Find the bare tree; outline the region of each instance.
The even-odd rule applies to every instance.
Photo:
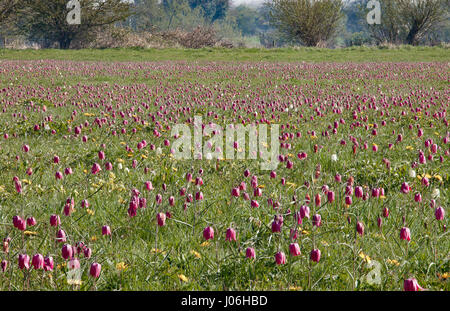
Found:
[[[118,21],[123,20],[131,14],[131,3],[120,0],[79,0],[81,11],[81,20],[80,24],[69,24],[67,21],[67,16],[70,10],[66,8],[68,0],[22,0],[26,9],[22,15],[23,21],[20,26],[23,32],[33,41],[39,41],[44,42],[48,45],[54,42],[58,42],[60,48],[64,49],[68,49],[73,39],[82,37],[88,39],[92,32],[103,26],[112,24]]]
[[[449,0],[385,0],[380,1],[381,7],[381,24],[377,25],[369,25],[369,30],[373,38],[380,43],[385,42],[397,44],[402,43],[417,45],[422,38],[445,19],[448,13]]]
[[[16,28],[14,27],[14,23],[12,22],[17,15],[17,12],[19,8],[19,0],[0,0],[0,43],[1,46],[6,47],[7,37],[15,32]]]
[[[343,2],[340,0],[274,0],[266,3],[270,10],[270,23],[274,26],[281,32],[291,39],[297,40],[308,46],[316,46],[321,45],[330,40],[336,32],[342,15]]]
[[[440,23],[444,18],[449,5],[449,0],[397,0],[401,11],[404,22],[408,30],[406,37],[406,43],[413,45],[417,45],[420,39],[436,25]]]
[[[372,37],[379,43],[387,43],[400,44],[403,40],[402,36],[405,31],[405,26],[402,20],[402,13],[400,9],[398,0],[384,0],[380,1],[381,11],[381,23],[379,24],[368,25],[369,31]],[[364,8],[365,11],[365,5]]]

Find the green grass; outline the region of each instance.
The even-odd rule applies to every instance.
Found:
[[[446,62],[450,61],[450,53],[448,48],[440,47],[422,47],[402,46],[397,48],[375,47],[357,47],[337,49],[303,48],[291,48],[261,49],[257,48],[245,49],[204,48],[200,49],[146,49],[138,48],[116,49],[108,49],[60,50],[56,49],[38,50],[0,50],[0,59],[35,60],[42,59],[88,61],[131,61],[135,62],[144,61],[184,60],[191,61],[250,61],[258,62],[262,61],[279,62],[397,62],[430,62],[435,61]]]
[[[7,51],[10,55],[56,58],[57,53],[65,61],[2,61],[0,68],[0,238],[11,237],[8,254],[0,250],[0,260],[9,260],[7,271],[0,274],[0,290],[267,290],[402,290],[404,278],[415,277],[421,286],[431,290],[449,290],[449,282],[441,276],[449,272],[448,209],[450,202],[450,163],[443,140],[449,131],[443,120],[433,116],[442,111],[449,99],[448,66],[444,63],[390,63],[334,64],[217,62],[172,61],[140,63],[71,62],[90,54],[103,61],[125,60],[129,51],[137,55],[157,52],[144,50],[48,51]],[[204,123],[213,122],[223,126],[261,119],[262,115],[276,123],[290,125],[289,133],[302,132],[302,138],[287,139],[292,149],[279,149],[295,163],[291,170],[280,162],[275,180],[254,160],[194,161],[175,160],[169,156],[170,148],[163,145],[164,139],[174,140],[168,126],[184,122],[195,114],[203,116]],[[71,246],[82,240],[92,251],[91,259],[78,254],[82,270],[81,285],[68,285],[68,261],[61,257],[61,243],[55,242],[56,228],[49,226],[49,216],[55,213],[61,216],[61,225]],[[51,255],[55,261],[55,271],[19,270],[17,260],[20,253]],[[415,168],[417,175],[431,174],[429,187],[424,187],[419,178],[410,176],[409,169],[421,150],[430,153],[423,143],[430,138],[439,146],[435,159]],[[354,199],[349,207],[343,203],[347,181],[352,175],[355,187],[362,186],[366,194],[376,187],[384,187],[385,198]],[[320,213],[323,225],[317,229],[308,218],[299,226],[292,216],[306,201],[307,194],[311,199],[311,216]],[[129,218],[127,211],[134,187],[147,199],[147,209],[139,209],[135,217]],[[231,198],[230,192],[244,180],[250,197],[259,201],[260,208],[251,208],[249,200]],[[12,226],[14,215],[37,218],[37,226],[26,228],[33,233],[27,235]],[[289,256],[290,229],[301,228],[298,239],[302,255],[295,257]],[[361,252],[379,264],[381,283],[370,285],[365,278],[373,268]],[[444,207],[448,214],[438,222],[430,205],[435,188],[441,189],[435,205]],[[256,175],[263,192],[261,197],[254,198],[250,180],[242,175],[245,169]],[[205,200],[184,206],[185,198],[178,194],[183,186],[190,195],[202,190]],[[285,215],[282,233],[271,233],[271,223],[277,213]],[[196,178],[201,167],[204,185],[199,187],[185,181],[185,174],[191,171]],[[89,267],[94,261],[102,264],[102,274],[95,283],[89,275]],[[75,209],[69,217],[62,214],[67,197],[75,198]],[[137,144],[144,139],[162,150],[162,155],[147,148],[138,151]],[[169,211],[172,215],[163,227],[157,228],[156,214]],[[214,226],[215,238],[206,243],[201,233],[206,226]],[[324,184],[336,193],[336,201],[329,203],[321,190]],[[411,229],[411,243],[401,240],[398,235],[403,225]],[[391,212],[380,230],[377,226],[377,218],[387,206]],[[282,250],[287,256],[287,265],[275,265],[274,254]],[[313,248],[321,249],[322,256],[319,263],[310,262],[309,255]],[[225,241],[227,227],[237,229],[237,242]],[[69,166],[74,172],[60,180],[55,179],[55,171],[62,171]],[[245,256],[246,247],[255,247],[256,260],[248,260]],[[364,236],[357,235],[354,228],[358,220],[365,224]],[[400,193],[400,185],[406,181],[414,188],[409,194]],[[22,181],[23,192],[18,195],[13,182],[14,175]],[[101,163],[103,170],[94,176],[91,172],[93,162]],[[360,127],[352,127],[353,114],[358,108]],[[111,226],[112,236],[101,236],[102,225]],[[183,50],[163,50],[160,55],[174,53],[193,55]],[[359,142],[357,153],[353,155],[350,135]],[[96,126],[96,118],[106,118],[114,123]],[[152,181],[155,190],[149,192],[143,187],[146,180]],[[266,202],[270,198],[279,202],[281,208],[275,209]],[[341,118],[336,135],[328,128]],[[90,211],[80,206],[82,199],[89,199]],[[163,204],[155,204],[155,194],[163,194]],[[307,159],[299,160],[296,155],[301,151],[309,153]],[[321,193],[321,206],[314,205],[314,196]],[[241,53],[260,55],[266,51],[246,50]],[[105,162],[97,157],[105,143]],[[414,201],[415,191],[424,197],[420,204]],[[74,128],[83,124],[81,135],[74,136]],[[106,160],[113,164],[112,172],[105,171]],[[424,130],[424,136],[417,138],[417,125]],[[175,196],[175,206],[169,206],[168,197]],[[395,143],[398,133],[403,133],[403,142]],[[54,155],[61,156],[59,165],[52,162]],[[342,174],[342,182],[335,182],[336,173]],[[21,151],[24,144],[31,146],[28,153]],[[154,137],[153,129],[158,129],[162,136]],[[214,50],[213,54],[238,51]],[[372,143],[380,146],[377,152],[372,151]],[[296,53],[287,49],[277,55]],[[41,126],[44,121],[55,134]],[[372,134],[375,122],[378,126],[376,136]],[[331,161],[331,154],[339,156],[336,162]],[[319,164],[321,176],[314,176]],[[35,123],[41,125],[39,132],[34,130]],[[385,158],[390,160],[390,168],[383,162]],[[151,120],[154,115],[162,128]],[[316,107],[325,115],[318,117]],[[324,147],[314,153],[315,145]],[[369,108],[373,100],[378,108]],[[281,178],[286,178],[286,185],[281,185]],[[339,115],[332,108],[341,108]],[[32,176],[25,174],[32,167]],[[366,141],[369,149],[361,148]],[[330,136],[320,135],[327,130]]]

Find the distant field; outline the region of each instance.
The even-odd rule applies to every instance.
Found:
[[[226,61],[250,61],[311,62],[446,62],[450,61],[450,52],[448,48],[440,47],[421,47],[404,46],[391,49],[384,47],[358,47],[339,49],[299,48],[264,49],[225,49],[221,48],[187,49],[142,49],[138,48],[120,49],[108,49],[94,50],[90,49],[80,50],[59,50],[55,49],[41,50],[0,50],[0,59],[6,59],[35,60],[42,59],[65,60],[90,61],[154,61],[175,60]]]

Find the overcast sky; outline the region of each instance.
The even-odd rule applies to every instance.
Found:
[[[236,5],[244,4],[253,5],[258,5],[262,4],[265,0],[230,0]],[[349,0],[352,1],[354,0]]]
[[[244,4],[260,4],[264,2],[266,0],[232,0],[233,4],[237,5]]]

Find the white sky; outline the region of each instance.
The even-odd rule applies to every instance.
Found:
[[[266,0],[232,0],[232,3],[235,5],[245,4],[252,5],[257,5],[261,4]]]
[[[233,4],[238,5],[242,4],[253,5],[259,5],[265,2],[265,0],[231,0]],[[354,0],[350,0],[348,1],[352,1]]]

